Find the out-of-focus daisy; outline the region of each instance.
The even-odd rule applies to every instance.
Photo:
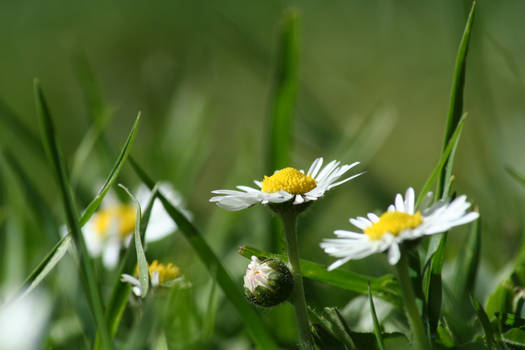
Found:
[[[479,213],[474,211],[466,213],[471,204],[466,201],[466,195],[461,195],[449,203],[440,201],[428,208],[421,211],[415,211],[414,204],[414,190],[410,188],[406,191],[405,198],[400,194],[396,195],[394,204],[389,206],[387,211],[380,216],[372,213],[367,214],[368,218],[360,217],[349,220],[353,225],[359,228],[363,232],[356,232],[337,229],[334,233],[338,238],[324,240],[321,245],[325,252],[339,259],[330,265],[328,269],[332,270],[351,260],[364,258],[370,255],[388,250],[388,260],[391,265],[396,265],[400,258],[400,244],[406,240],[414,240],[421,237],[445,232],[455,226],[471,222],[479,217]]]
[[[183,286],[187,285],[178,267],[171,263],[166,265],[159,263],[155,259],[148,267],[151,284],[152,288],[164,287],[168,288],[176,286],[176,285]],[[126,274],[122,274],[121,279],[122,282],[130,283],[132,286],[132,290],[134,294],[140,297],[141,295],[140,282],[137,277]],[[136,274],[138,276],[138,270]]]
[[[0,349],[5,350],[34,349],[41,349],[41,340],[45,333],[46,325],[51,315],[52,307],[51,301],[48,295],[39,290],[35,290],[21,298],[0,306]]]
[[[362,174],[360,173],[341,180],[340,179],[346,172],[359,163],[357,162],[340,166],[340,162],[334,160],[329,163],[321,170],[323,158],[317,158],[312,164],[307,172],[289,167],[277,171],[271,176],[265,176],[262,181],[253,181],[259,189],[246,186],[237,186],[237,190],[216,190],[211,192],[220,196],[211,197],[210,202],[216,202],[218,206],[227,210],[235,211],[247,208],[257,203],[268,204],[275,204],[290,201],[295,205],[302,204],[310,201],[314,201],[323,196],[327,191],[352,179]]]
[[[104,201],[101,209],[94,214],[82,229],[88,251],[93,258],[102,255],[104,265],[110,269],[116,267],[121,248],[128,245],[134,231],[136,222],[136,209],[132,204],[119,202],[115,195],[109,192]],[[177,227],[160,202],[157,198],[153,205],[144,241],[149,242],[159,240],[176,231]],[[161,183],[158,188],[172,203],[182,209],[188,218],[192,215],[183,208],[184,204],[181,196],[169,183]],[[140,185],[136,192],[136,197],[143,211],[151,198],[152,193],[146,186]]]

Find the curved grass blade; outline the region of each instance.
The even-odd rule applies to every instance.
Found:
[[[128,156],[135,138],[138,128],[140,123],[141,113],[139,112],[131,130],[121,151],[115,163],[115,165],[106,179],[105,183],[91,203],[88,206],[85,210],[80,220],[80,226],[84,225],[98,208],[107,193],[116,180]]]
[[[416,209],[420,205],[422,201],[425,196],[430,190],[434,182],[438,176],[442,171],[452,151],[457,148],[461,134],[462,130],[467,114],[465,113],[460,121],[451,138],[446,148],[442,153],[438,162],[433,170],[431,174],[423,186],[420,192],[416,201]]]
[[[79,223],[80,227],[83,227],[97,209],[105,196],[117,178],[130,151],[138,126],[140,115],[139,115],[136,120],[121,151],[121,152],[107,178],[103,187],[99,190],[99,194],[97,196],[90,204],[81,217]],[[21,288],[20,294],[28,287],[43,269],[53,253],[54,250],[63,243],[66,238],[70,236],[69,232],[66,236],[62,237],[53,249],[48,254],[37,266],[26,279]],[[28,188],[24,189],[28,191]],[[58,261],[54,264],[58,263]]]
[[[36,110],[40,120],[43,137],[44,146],[53,166],[54,174],[58,183],[66,215],[68,226],[71,231],[72,237],[79,252],[81,267],[80,269],[85,290],[93,314],[105,348],[110,349],[111,343],[104,315],[102,298],[98,289],[95,278],[94,269],[88,255],[87,249],[82,235],[79,223],[78,214],[66,173],[66,166],[61,154],[54,128],[50,112],[39,84],[38,80],[35,80],[34,87]]]
[[[71,236],[67,235],[62,238],[52,249],[48,254],[31,273],[26,279],[23,284],[24,288],[21,293],[17,295],[16,299],[21,299],[32,291],[54,268],[62,258],[67,252],[71,242]]]
[[[141,298],[145,298],[147,295],[149,287],[149,275],[148,264],[145,255],[141,240],[141,217],[142,215],[140,205],[138,201],[124,185],[120,184],[119,185],[128,195],[133,201],[137,209],[136,216],[136,223],[134,231],[134,241],[136,252],[137,261],[140,286],[141,294]]]
[[[117,276],[106,311],[106,317],[110,332],[111,337],[114,337],[118,329],[119,324],[129,298],[129,294],[131,289],[129,283],[122,283],[119,277],[123,274],[132,274],[137,263],[137,254],[135,246],[135,240],[131,240],[129,245],[126,251]],[[146,231],[154,202],[157,197],[157,187],[156,185],[146,206],[141,220],[140,233],[140,240],[144,241]],[[95,349],[100,349],[101,344],[99,336],[98,334],[95,344]]]
[[[465,82],[466,64],[471,32],[476,6],[476,1],[472,1],[472,5],[458,50],[455,66],[454,76],[451,91],[448,116],[445,128],[445,134],[442,148],[445,150],[461,119],[463,112],[463,94]],[[447,161],[445,168],[445,172],[441,172],[438,182],[438,188],[436,192],[437,198],[447,198],[449,190],[449,181],[452,170],[455,152],[452,151]]]
[[[386,275],[380,278],[375,278],[354,273],[349,271],[338,269],[331,271],[327,271],[327,267],[307,260],[301,259],[300,261],[301,271],[304,277],[311,279],[316,280],[344,289],[366,295],[368,291],[368,284],[371,280],[371,288],[375,295],[397,306],[401,306],[402,304],[399,287],[393,275]],[[279,259],[286,262],[288,259],[286,255],[268,253],[249,246],[242,246],[239,250],[239,254],[250,260],[252,255],[262,258],[272,258]]]
[[[376,337],[377,343],[379,350],[384,350],[384,346],[382,336],[382,331],[377,317],[373,300],[371,290],[370,283],[368,283],[368,296],[372,318],[374,326],[374,333]]]
[[[275,342],[267,331],[259,316],[251,305],[246,300],[240,290],[218,258],[197,229],[161,192],[158,192],[158,197],[162,203],[166,211],[175,222],[205,266],[216,280],[226,296],[237,310],[244,322],[246,328],[257,348],[266,350],[279,349]],[[139,177],[150,189],[154,188],[155,183],[135,161],[130,157],[130,161],[135,171]]]

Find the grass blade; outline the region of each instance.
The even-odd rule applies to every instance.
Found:
[[[442,171],[453,149],[455,149],[458,145],[462,130],[467,114],[464,114],[453,134],[447,146],[444,151],[443,151],[439,160],[432,172],[419,193],[416,202],[416,209],[420,204],[424,197],[430,190],[434,182],[438,176]]]
[[[86,246],[80,228],[78,216],[73,197],[66,174],[66,166],[61,154],[54,128],[50,112],[41,89],[39,82],[35,79],[34,87],[36,110],[40,120],[43,137],[44,146],[53,166],[54,174],[59,186],[69,228],[70,228],[74,242],[79,252],[81,265],[80,269],[85,290],[88,297],[91,310],[93,314],[105,348],[111,348],[111,344],[107,327],[104,316],[102,299],[96,283],[94,269],[88,255]]]
[[[285,14],[281,28],[280,35],[280,45],[278,54],[275,81],[274,92],[270,122],[269,142],[268,143],[269,151],[267,167],[267,172],[272,172],[277,169],[281,169],[285,167],[289,164],[293,136],[293,113],[296,96],[298,73],[299,37],[299,25],[298,14],[294,11],[289,11]]]
[[[131,240],[130,244],[126,251],[117,276],[106,311],[106,318],[109,326],[111,338],[116,334],[123,313],[129,298],[130,286],[128,283],[122,283],[120,280],[120,276],[125,273],[129,274],[133,274],[137,261],[137,255],[135,245],[135,240]],[[157,197],[157,188],[156,186],[152,192],[151,197],[145,208],[141,221],[140,234],[140,240],[144,241],[146,231],[153,206],[154,203]],[[97,336],[96,349],[100,349],[100,341]]]
[[[22,139],[30,150],[40,152],[42,148],[41,147],[41,143],[36,134],[23,123],[17,115],[7,104],[0,100],[0,118],[5,124],[9,126],[13,133],[18,139]],[[39,156],[43,155],[41,152]]]
[[[84,225],[98,208],[107,193],[116,180],[128,156],[132,146],[140,123],[141,114],[140,111],[128,136],[122,149],[114,165],[103,186],[99,191],[97,195],[84,211],[80,220],[80,226]]]
[[[470,299],[473,306],[478,316],[478,318],[482,326],[488,346],[492,349],[496,348],[497,349],[501,349],[501,347],[497,341],[496,342],[494,331],[488,317],[483,308],[477,300],[470,294]]]
[[[159,191],[158,196],[166,211],[175,222],[203,263],[222,289],[224,293],[239,313],[245,325],[257,348],[262,349],[279,349],[275,342],[267,331],[259,316],[252,307],[245,299],[242,293],[218,258],[208,245],[196,227]],[[131,164],[139,177],[150,189],[154,188],[155,183],[134,160],[130,158]]]
[[[456,294],[459,300],[463,300],[468,292],[474,290],[477,271],[480,259],[481,247],[481,218],[471,223],[471,228],[466,247],[460,255],[458,259],[456,276],[455,281]]]
[[[299,24],[298,15],[295,11],[291,10],[284,14],[283,22],[280,29],[279,46],[277,57],[273,96],[270,119],[267,146],[268,151],[266,169],[267,174],[270,175],[276,170],[281,169],[289,165],[293,141],[293,116],[298,80],[299,33]],[[277,218],[272,218],[270,222],[270,246],[277,250],[282,240],[280,224]]]
[[[23,284],[24,288],[20,294],[15,299],[21,299],[32,291],[54,268],[62,258],[66,254],[71,242],[71,236],[67,235],[62,238],[52,249],[48,254],[31,273],[26,279]]]
[[[136,253],[138,267],[139,283],[140,281],[141,298],[146,298],[149,286],[149,275],[148,264],[145,255],[141,240],[141,217],[142,215],[140,205],[138,201],[124,185],[120,184],[118,185],[127,193],[134,203],[137,208],[136,217],[136,223],[134,231],[134,241]]]
[[[521,174],[520,174],[514,169],[510,167],[505,167],[505,170],[511,177],[524,186],[525,186],[525,176]]]
[[[366,295],[368,291],[368,284],[371,280],[371,287],[375,295],[395,305],[401,306],[402,303],[398,285],[395,279],[392,275],[387,275],[380,278],[374,278],[339,269],[328,272],[326,266],[305,260],[301,258],[300,263],[302,275],[307,278],[320,281],[340,288]],[[264,258],[275,258],[284,261],[288,260],[286,255],[268,253],[249,246],[242,246],[239,251],[241,255],[249,259],[253,256]]]
[[[472,1],[472,5],[458,50],[455,66],[454,76],[452,85],[451,92],[448,116],[446,124],[443,145],[443,151],[445,150],[461,119],[463,112],[463,94],[465,82],[466,64],[466,60],[468,52],[470,37],[476,6],[476,1]],[[438,189],[436,192],[437,198],[445,198],[448,196],[449,184],[455,152],[453,150],[448,159],[445,168],[445,172],[441,172],[438,182]]]
[[[382,331],[377,317],[373,300],[371,291],[370,282],[368,285],[368,295],[371,313],[373,321],[374,327],[374,333],[376,337],[377,343],[379,350],[384,350],[384,346],[382,336]]]

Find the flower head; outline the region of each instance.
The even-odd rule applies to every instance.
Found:
[[[114,268],[117,263],[121,248],[128,245],[134,231],[136,222],[136,208],[132,205],[128,203],[121,203],[110,191],[103,203],[103,207],[93,215],[82,230],[88,251],[93,258],[102,255],[104,265],[108,268]],[[176,231],[177,227],[175,223],[165,211],[159,200],[155,200],[151,213],[147,229],[145,235],[145,241],[148,242],[159,240]],[[174,203],[182,208],[183,204],[182,197],[168,183],[161,183],[160,190]],[[136,192],[136,196],[143,210],[151,198],[151,192],[142,184]],[[184,213],[188,216],[191,214],[183,209]]]
[[[218,195],[211,198],[210,202],[216,202],[218,206],[227,210],[235,211],[247,208],[257,203],[268,204],[273,204],[282,203],[290,201],[295,205],[303,204],[310,201],[314,201],[323,196],[327,191],[352,179],[362,174],[360,173],[341,180],[339,180],[346,172],[359,163],[357,162],[340,166],[340,162],[334,160],[329,163],[321,170],[323,158],[317,158],[312,164],[307,172],[288,167],[275,172],[272,176],[265,176],[262,181],[253,181],[259,189],[246,186],[237,186],[237,190],[216,190],[211,192]]]
[[[289,270],[284,263],[276,259],[266,259],[262,261],[255,256],[252,256],[244,277],[244,286],[245,294],[248,300],[257,305],[267,307],[274,306],[284,301],[289,297],[293,287],[293,278]]]
[[[156,259],[150,264],[148,265],[149,275],[152,288],[157,288],[162,287],[169,288],[178,284],[182,286],[186,284],[183,277],[180,272],[179,268],[172,263],[166,265],[159,263]],[[130,283],[132,285],[132,289],[135,295],[141,296],[140,282],[138,279],[138,266],[134,277],[127,274],[122,274],[121,279],[122,282]]]
[[[337,229],[334,233],[338,238],[324,240],[321,245],[325,252],[339,259],[329,266],[329,270],[335,269],[350,260],[363,258],[373,254],[388,250],[388,260],[391,265],[396,265],[400,258],[400,250],[399,245],[406,240],[414,240],[424,236],[442,233],[452,228],[475,220],[479,217],[479,213],[474,211],[466,213],[471,204],[466,201],[466,195],[459,196],[449,203],[440,200],[432,206],[421,211],[415,211],[414,204],[414,190],[410,188],[406,191],[405,198],[400,194],[396,195],[394,204],[389,206],[387,211],[380,216],[372,213],[367,214],[367,218],[361,217],[350,219],[350,223],[359,228],[363,232],[356,232]]]

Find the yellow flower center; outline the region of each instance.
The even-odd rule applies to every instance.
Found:
[[[119,235],[123,238],[134,232],[136,221],[136,210],[133,206],[126,204],[122,204],[99,210],[94,218],[94,222],[97,233],[99,236],[104,237],[108,234],[110,229],[114,222],[116,222]]]
[[[159,277],[159,283],[162,284],[173,280],[180,276],[180,272],[179,268],[171,263],[167,265],[161,264],[155,259],[149,266],[149,273],[151,278],[156,270]]]
[[[262,191],[268,193],[274,193],[283,190],[291,194],[304,194],[310,191],[316,187],[317,183],[310,174],[306,175],[295,169],[290,167],[280,170],[270,177],[266,176],[262,182]]]
[[[380,216],[379,221],[364,229],[364,233],[368,235],[371,240],[379,240],[385,233],[389,233],[393,235],[398,235],[401,231],[418,227],[423,221],[421,213],[418,211],[413,215],[397,211],[393,211],[391,212],[386,212]]]

